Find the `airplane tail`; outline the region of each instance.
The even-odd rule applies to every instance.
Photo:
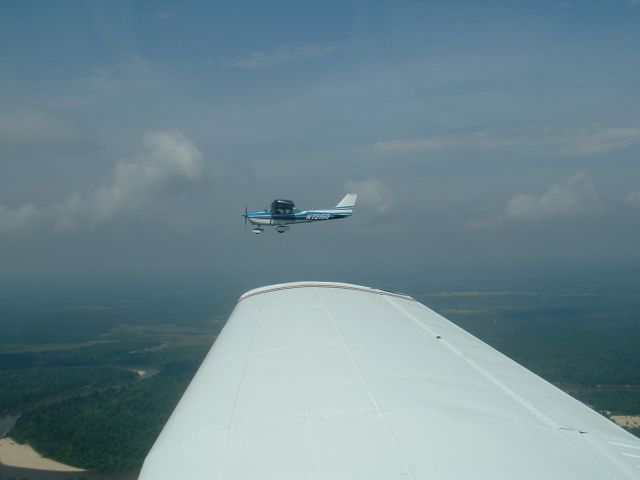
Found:
[[[340,209],[351,209],[355,206],[357,198],[357,193],[348,193],[336,206],[335,208]]]

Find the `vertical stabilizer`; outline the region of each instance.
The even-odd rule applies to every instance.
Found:
[[[357,198],[357,193],[348,193],[336,206],[335,208],[352,208],[355,206]]]

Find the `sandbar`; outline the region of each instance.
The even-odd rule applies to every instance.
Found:
[[[616,415],[610,417],[614,422],[620,426],[630,428],[640,428],[640,416]]]
[[[71,466],[43,457],[34,450],[27,444],[20,445],[10,438],[2,438],[0,441],[0,463],[9,466],[41,470],[72,472],[86,471],[85,470]]]

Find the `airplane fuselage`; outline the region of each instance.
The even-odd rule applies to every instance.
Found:
[[[301,223],[306,223],[344,218],[351,216],[352,212],[339,209],[323,209],[321,210],[309,210],[301,211],[289,214],[275,214],[266,210],[247,212],[247,218],[252,224],[259,225],[287,225]]]

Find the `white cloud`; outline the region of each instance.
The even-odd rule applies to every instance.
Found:
[[[455,148],[500,148],[518,145],[523,140],[515,136],[502,136],[479,132],[475,133],[460,135],[438,135],[422,139],[408,140],[397,140],[378,142],[374,145],[374,149],[381,153],[410,153]]]
[[[640,127],[626,127],[624,128],[607,128],[600,130],[576,135],[573,139],[569,138],[564,142],[563,149],[563,153],[570,155],[594,155],[622,149],[633,146],[640,145]]]
[[[166,199],[197,187],[206,177],[202,153],[183,133],[176,131],[158,131],[146,135],[143,141],[144,147],[141,153],[133,158],[119,163],[111,181],[88,194],[72,194],[64,201],[43,207],[27,205],[12,209],[7,207],[0,206],[0,232],[9,233],[24,230],[28,227],[41,224],[52,227],[60,231],[69,231],[106,224],[115,219],[136,214]]]
[[[640,208],[640,190],[636,190],[636,191],[631,192],[626,196],[626,200],[629,204],[633,206],[633,207]]]
[[[563,183],[550,186],[549,188],[539,195],[529,194],[518,194],[508,200],[503,212],[498,216],[490,219],[471,222],[470,226],[480,228],[508,222],[539,222],[566,219],[590,215],[601,210],[601,203],[592,184],[584,172],[577,172]]]
[[[584,172],[579,172],[569,178],[564,184],[551,186],[539,196],[531,194],[520,194],[515,196],[508,201],[503,216],[506,221],[531,221],[564,218],[586,215],[598,211],[599,203],[596,192]]]
[[[558,132],[547,129],[533,129],[513,131],[491,132],[475,132],[456,135],[436,135],[420,139],[398,140],[383,141],[375,143],[373,147],[376,152],[384,154],[403,154],[462,148],[487,149],[503,149],[517,147],[542,147],[554,150],[561,154],[572,156],[596,155],[640,145],[640,127],[633,126],[620,128],[597,128]]]
[[[5,111],[0,114],[0,150],[7,151],[57,151],[69,149],[80,142],[76,129],[69,123],[60,118],[40,109],[22,109],[14,111]]]
[[[393,219],[386,215],[393,207],[393,201],[392,196],[389,190],[381,181],[373,179],[355,180],[348,181],[345,185],[345,191],[353,192],[358,194],[357,202],[354,211],[353,221],[359,233],[368,234],[379,233],[393,228],[392,221]]]
[[[358,213],[363,212],[364,215],[375,215],[387,213],[392,209],[392,198],[390,192],[386,186],[378,180],[370,179],[357,181],[348,181],[345,186],[346,191],[354,192],[358,194],[357,205]]]
[[[29,228],[35,224],[41,215],[41,213],[39,209],[33,205],[29,204],[14,209],[6,207],[0,205],[0,234],[12,233]]]
[[[122,88],[126,88],[137,85],[139,86],[150,85],[149,80],[157,81],[162,75],[159,71],[155,70],[150,62],[138,55],[133,54],[125,57],[114,63],[100,66],[93,69],[85,81],[89,89],[95,92],[104,93],[111,93]]]
[[[323,57],[332,53],[338,48],[337,45],[328,45],[309,44],[301,46],[291,47],[286,46],[267,53],[258,51],[243,57],[237,57],[229,61],[231,66],[244,69],[256,69],[272,67],[284,64]]]

